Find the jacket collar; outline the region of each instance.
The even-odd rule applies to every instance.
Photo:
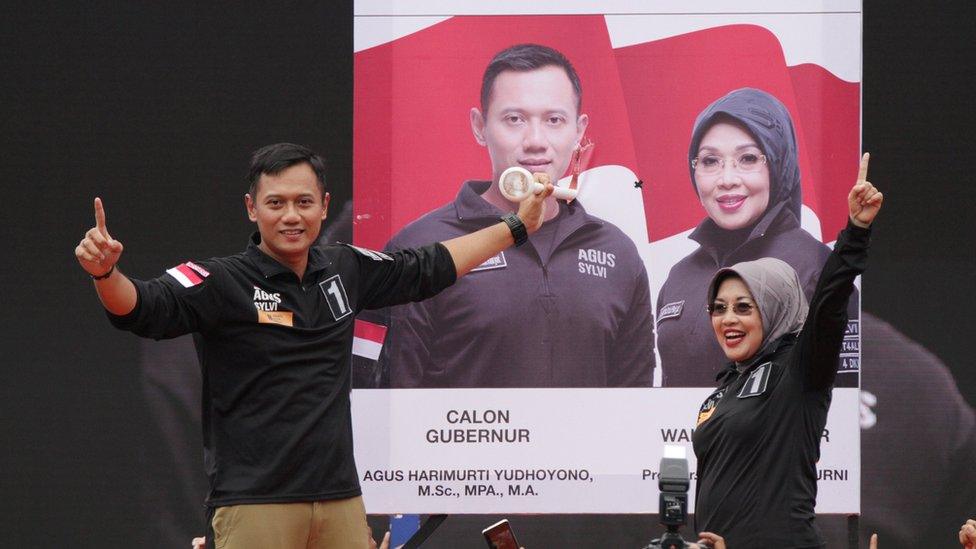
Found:
[[[797,335],[793,333],[783,335],[772,347],[772,350],[767,352],[760,356],[755,358],[742,367],[733,362],[729,362],[715,377],[716,381],[720,387],[732,381],[741,374],[747,374],[757,367],[757,365],[767,362],[770,357],[778,353],[782,348],[790,346],[796,342]]]
[[[688,237],[698,243],[709,254],[718,265],[729,262],[722,261],[723,257],[727,259],[734,256],[738,251],[752,242],[769,234],[772,235],[781,233],[800,227],[799,221],[789,208],[789,204],[785,201],[779,203],[768,209],[761,219],[753,228],[746,239],[732,250],[719,249],[723,229],[719,227],[712,219],[706,217]]]
[[[497,221],[505,213],[481,197],[489,188],[493,182],[474,180],[465,182],[460,189],[454,202],[456,215],[459,221]],[[579,229],[589,226],[602,226],[605,222],[599,218],[589,215],[578,200],[568,203],[559,200],[560,214],[552,221],[559,220],[555,237],[556,242],[561,242]]]
[[[295,274],[291,269],[266,254],[258,247],[261,242],[260,232],[254,231],[243,254],[250,259],[265,278],[270,278],[285,273]],[[306,267],[305,275],[322,270],[330,264],[319,245],[314,244],[309,250],[308,263]]]

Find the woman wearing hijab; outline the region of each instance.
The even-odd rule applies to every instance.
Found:
[[[850,219],[825,263],[809,306],[796,270],[780,259],[766,258],[738,263],[715,273],[706,291],[712,331],[728,360],[717,387],[700,408],[693,444],[697,459],[696,527],[723,535],[729,547],[824,547],[823,539],[815,524],[816,472],[821,434],[825,425],[847,320],[845,312],[857,277],[865,268],[871,223],[881,207],[883,196],[867,180],[868,154],[863,155],[858,180],[848,197]]]
[[[742,261],[770,257],[781,259],[797,270],[806,298],[812,296],[818,275],[831,250],[800,227],[801,190],[796,139],[792,120],[786,107],[772,95],[758,89],[742,88],[733,91],[709,105],[696,119],[688,154],[691,179],[707,216],[689,236],[701,246],[674,266],[658,295],[657,310],[657,348],[661,359],[664,386],[712,386],[723,358],[722,351],[712,337],[703,291],[715,270]],[[858,303],[854,298],[849,311],[850,319],[857,319]]]

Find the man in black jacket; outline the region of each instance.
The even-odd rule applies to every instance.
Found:
[[[108,231],[101,199],[95,198],[95,224],[74,250],[81,267],[91,275],[96,290],[114,326],[160,340],[193,332],[203,377],[203,426],[206,470],[210,480],[211,542],[242,547],[365,547],[365,513],[353,457],[349,394],[351,388],[349,367],[355,314],[363,309],[383,307],[432,296],[487,259],[513,243],[519,245],[541,225],[551,185],[522,203],[519,211],[480,231],[441,243],[390,254],[343,245],[312,248],[327,214],[329,195],[325,189],[324,160],[302,146],[283,143],[261,148],[252,158],[246,204],[249,219],[259,227],[242,254],[203,261],[185,261],[154,281],[129,279],[115,267],[124,248]]]

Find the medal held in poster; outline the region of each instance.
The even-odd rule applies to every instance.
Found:
[[[513,202],[521,202],[533,194],[538,194],[546,188],[541,181],[548,182],[549,176],[543,173],[533,174],[521,167],[516,166],[506,169],[499,178],[499,190],[506,199]],[[553,192],[554,198],[571,201],[577,197],[577,190],[556,186]],[[539,181],[535,180],[538,176]]]

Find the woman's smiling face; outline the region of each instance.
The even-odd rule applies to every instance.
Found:
[[[695,167],[695,181],[701,202],[709,217],[720,227],[727,230],[734,230],[749,227],[759,220],[768,207],[770,192],[770,176],[763,152],[754,138],[740,124],[728,121],[715,123],[704,135],[700,143]]]
[[[730,276],[721,282],[711,307],[711,321],[716,338],[727,358],[731,361],[739,363],[749,360],[758,352],[762,343],[764,331],[760,312],[745,282],[737,276]],[[736,305],[744,310],[735,313]]]

